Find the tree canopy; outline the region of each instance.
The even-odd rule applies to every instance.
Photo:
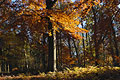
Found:
[[[71,0],[1,0],[0,3],[0,60],[0,64],[4,65],[0,67],[1,70],[2,68],[2,71],[6,71],[11,70],[16,67],[18,68],[22,71],[30,72],[33,70],[39,71],[44,72],[59,70],[63,70],[66,67],[80,66],[84,67],[92,65],[101,66],[110,65],[115,66],[119,66],[120,59],[119,54],[120,44],[119,40],[120,34],[119,36],[120,24],[120,19],[119,21],[120,15],[119,0],[110,0],[112,1],[106,0],[75,0],[74,2]],[[7,66],[4,69],[3,66]]]

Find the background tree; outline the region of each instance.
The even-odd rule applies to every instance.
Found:
[[[0,3],[0,44],[1,60],[4,57],[5,64],[8,65],[9,62],[10,71],[13,68],[17,67],[22,71],[30,72],[37,75],[38,71],[44,72],[53,71],[57,70],[56,69],[56,65],[58,70],[62,70],[66,67],[80,66],[99,65],[99,66],[110,65],[118,66],[120,61],[119,56],[119,21],[119,13],[118,2],[114,0],[110,1],[106,0],[102,1],[98,0],[75,0],[77,1],[73,2],[70,0],[35,0],[37,1],[31,0],[18,0],[14,1],[2,0]],[[16,62],[16,65],[12,64]],[[33,67],[31,66],[34,65]]]

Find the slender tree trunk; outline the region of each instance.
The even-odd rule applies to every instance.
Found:
[[[98,51],[97,38],[97,28],[96,30],[97,24],[97,23],[96,19],[97,21],[96,16],[96,12],[94,8],[92,6],[92,9],[94,17],[94,24],[93,28],[94,32],[94,41],[95,47],[94,45],[95,49],[95,63],[96,67],[98,64],[98,60],[99,56]]]
[[[82,39],[83,47],[84,59],[84,68],[85,66],[85,45],[84,41],[85,43],[84,39]],[[82,37],[84,37],[84,33],[82,33]]]
[[[89,47],[90,51],[91,56],[92,54],[92,48],[91,41],[90,37],[88,37],[90,48]],[[89,34],[88,32],[88,36],[91,36]]]
[[[3,64],[0,64],[0,73],[2,72],[2,68],[1,65]]]
[[[6,73],[7,71],[7,67],[5,62],[4,69]]]
[[[112,44],[112,39],[110,37],[110,45],[111,53],[113,60],[113,64],[115,67],[115,61],[114,50]]]
[[[53,51],[54,55],[54,71],[57,71],[56,65],[57,66],[56,62],[57,58],[55,57],[57,57],[56,50],[56,31],[54,29],[53,33],[53,37],[54,41],[53,39],[54,43],[54,53]]]
[[[2,48],[0,48],[0,55],[2,55]]]
[[[10,72],[9,65],[8,63],[7,68],[7,72],[9,73]]]
[[[80,62],[79,57],[78,48],[75,43],[74,39],[72,39],[73,41],[74,47],[76,52],[76,56],[78,60],[78,66],[80,66]]]
[[[71,49],[70,38],[68,36],[68,45],[69,49],[70,57],[72,57]]]
[[[60,59],[60,64],[62,68],[62,34],[61,36],[62,33],[60,31],[60,56],[61,54]]]
[[[86,33],[86,46],[90,45],[88,43],[88,33]]]
[[[116,56],[119,56],[119,52],[117,40],[115,34],[116,36],[115,31],[112,25],[112,20],[111,22],[111,26],[112,32],[114,43],[114,44],[116,51]]]
[[[59,41],[59,34],[60,33],[56,32],[56,52],[57,56],[55,57],[57,57],[56,61],[57,69],[61,68],[60,67],[59,60],[60,62],[60,49],[58,48],[60,48],[59,44],[60,46]]]
[[[83,40],[82,38],[83,47],[84,59],[84,68],[85,66],[85,45],[84,41],[85,43],[84,37],[84,33],[82,33]],[[83,22],[82,24],[82,28],[85,28],[83,26]]]
[[[110,37],[113,37],[113,41],[115,42],[113,42],[115,49],[116,56],[119,57],[119,52],[118,45],[116,37],[116,35],[113,25],[112,27],[113,21],[111,17],[110,21],[111,20],[110,26],[111,30],[112,34],[111,32],[112,36]],[[120,64],[116,61],[115,60],[114,66],[118,66]],[[112,40],[111,39],[111,41],[112,41]]]
[[[44,71],[46,72],[46,63],[45,50],[44,48],[45,44],[45,35],[43,33],[43,49],[42,58],[43,70]]]

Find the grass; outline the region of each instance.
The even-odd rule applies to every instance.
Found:
[[[18,76],[13,76],[15,77],[8,76],[0,77],[0,80],[120,80],[120,67],[112,67],[108,66],[102,67],[96,67],[90,66],[86,68],[76,67],[69,69],[70,68],[66,68],[66,70],[57,72],[48,72],[47,74],[43,73],[41,73],[38,75],[28,76],[24,76],[26,75],[21,74]]]

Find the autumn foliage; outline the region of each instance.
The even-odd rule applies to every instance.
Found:
[[[98,66],[120,66],[120,28],[120,8],[117,6],[120,5],[119,0],[63,0],[1,0],[0,3],[0,72],[11,72],[15,68],[19,69],[22,73],[26,74],[30,73],[33,74],[37,74],[40,72],[61,71],[67,67],[70,68],[77,66],[79,67]],[[47,77],[52,78],[58,79],[57,78],[63,79],[60,77],[53,76],[59,74],[67,76],[62,78],[69,79],[68,77],[75,79],[79,78],[84,80],[92,77],[96,78],[93,80],[99,79],[100,76],[94,76],[97,75],[106,75],[108,71],[115,68],[107,67],[106,74],[102,73],[103,69],[95,67],[98,71],[92,72],[87,68],[82,69],[88,71],[88,73],[80,73],[80,71],[75,73],[76,72],[70,70],[56,73],[44,74],[43,78]],[[89,78],[83,76],[90,74]],[[116,73],[119,73],[119,70],[115,70]],[[109,75],[115,73],[111,71]],[[55,70],[52,69],[54,66]],[[49,76],[54,75],[51,77]],[[34,73],[31,72],[34,71]]]

